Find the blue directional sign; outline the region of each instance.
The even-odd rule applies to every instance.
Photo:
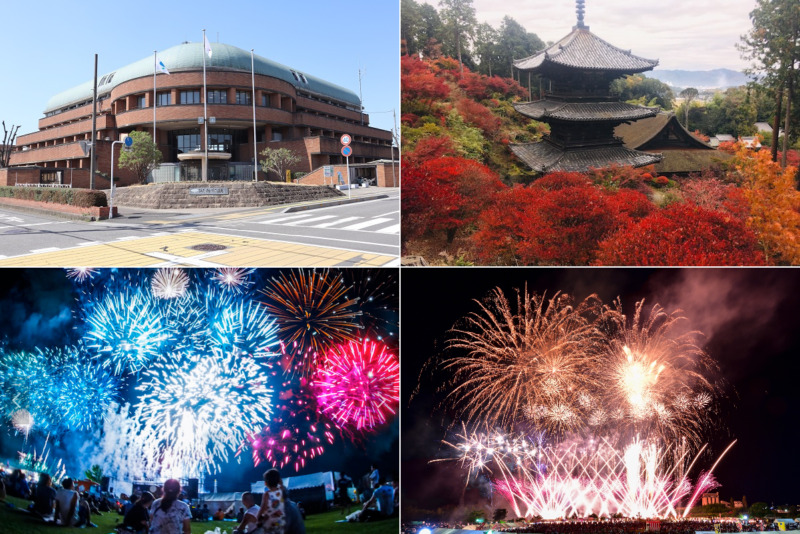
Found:
[[[349,146],[343,146],[341,150],[342,155],[346,157],[350,157],[353,153],[353,149]]]
[[[131,147],[133,144],[133,138],[129,136],[125,138],[124,143],[126,147]]]

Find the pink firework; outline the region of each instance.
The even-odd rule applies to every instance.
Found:
[[[361,343],[353,342],[341,345],[327,351],[315,372],[314,387],[321,413],[327,414],[342,429],[368,430],[386,422],[389,414],[395,414],[399,398],[399,363],[396,357],[388,352],[384,344],[364,339]]]
[[[304,467],[308,461],[323,454],[325,443],[332,444],[334,440],[332,424],[319,416],[316,399],[308,386],[308,382],[300,373],[288,374],[288,379],[282,383],[282,390],[275,405],[275,413],[268,426],[259,433],[251,436],[249,440],[253,451],[253,459],[256,466],[263,460],[280,469],[289,466],[298,471]]]

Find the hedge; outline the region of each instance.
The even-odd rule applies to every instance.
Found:
[[[105,193],[101,191],[82,189],[41,188],[25,187],[0,186],[0,197],[63,204],[79,207],[103,207],[107,206],[107,199]]]

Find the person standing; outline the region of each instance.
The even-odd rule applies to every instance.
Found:
[[[175,479],[169,479],[164,483],[163,490],[163,497],[154,501],[151,507],[150,516],[151,521],[150,534],[191,534],[191,514],[189,506],[185,503],[178,500],[181,490],[180,482]]]
[[[265,533],[270,534],[283,534],[284,529],[286,522],[285,511],[286,492],[279,472],[275,469],[271,469],[264,473],[265,491],[263,497],[258,516],[258,525],[262,527]]]

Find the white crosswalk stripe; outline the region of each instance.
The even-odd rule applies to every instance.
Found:
[[[292,227],[360,231],[388,234],[399,234],[400,227],[396,217],[376,216],[371,217],[355,216],[342,217],[335,215],[315,215],[310,212],[301,214],[258,221],[263,225],[288,226]]]

